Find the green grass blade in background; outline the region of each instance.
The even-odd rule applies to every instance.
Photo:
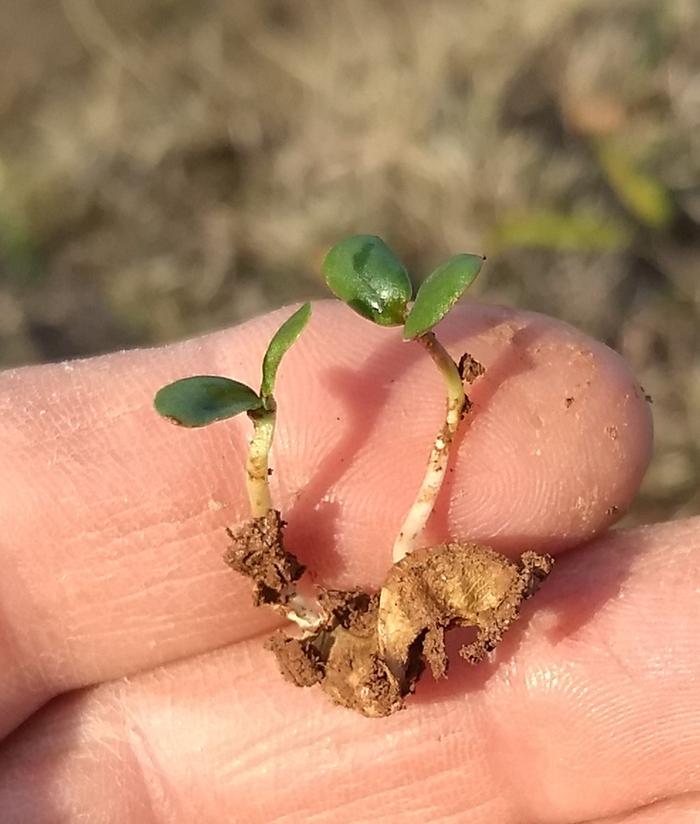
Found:
[[[658,181],[636,164],[626,152],[608,140],[599,142],[597,146],[597,156],[609,184],[621,202],[633,216],[646,225],[654,229],[659,229],[668,225],[673,218],[674,210],[673,202],[666,188]]]

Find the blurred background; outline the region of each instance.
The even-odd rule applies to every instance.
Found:
[[[53,360],[166,341],[224,326],[292,300],[326,294],[318,271],[325,249],[347,232],[382,234],[415,273],[423,273],[457,250],[485,252],[490,263],[475,288],[477,298],[553,313],[604,341],[627,357],[652,400],[657,437],[656,457],[630,521],[646,521],[700,513],[700,4],[695,0],[530,0],[526,4],[503,0],[119,0],[0,0],[0,366]]]

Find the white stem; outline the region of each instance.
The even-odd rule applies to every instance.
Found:
[[[251,416],[254,429],[249,448],[246,465],[246,481],[252,518],[260,518],[265,516],[269,510],[273,508],[269,486],[269,457],[274,435],[276,416],[273,403],[272,408],[260,416]],[[295,586],[292,596],[283,610],[284,615],[306,632],[317,629],[323,619],[317,602],[303,594]]]
[[[446,414],[444,423],[436,437],[429,459],[426,473],[415,501],[408,513],[394,544],[393,551],[393,562],[396,563],[416,548],[417,541],[424,529],[435,504],[446,473],[449,455],[449,449],[462,417],[466,402],[462,379],[457,366],[449,354],[436,339],[434,333],[428,332],[417,339],[427,350],[436,364],[445,382],[447,393]]]
[[[275,412],[271,411],[260,417],[252,417],[254,432],[249,445],[249,450],[246,465],[246,481],[252,517],[256,518],[265,516],[272,506],[268,477],[269,473],[269,455],[273,439],[275,426]]]
[[[297,595],[289,601],[290,608],[286,613],[287,619],[296,624],[306,632],[311,632],[317,630],[323,621],[323,617],[319,610],[318,605],[312,603],[302,595]]]

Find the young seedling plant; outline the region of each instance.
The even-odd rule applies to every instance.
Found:
[[[279,513],[273,506],[269,486],[269,461],[276,423],[277,403],[274,394],[277,374],[282,358],[297,339],[309,321],[312,306],[306,302],[284,322],[273,336],[263,357],[260,392],[240,382],[227,377],[206,375],[183,378],[161,388],[155,396],[154,407],[160,415],[176,425],[192,428],[201,427],[230,418],[245,412],[252,422],[253,432],[250,440],[245,470],[251,519],[238,542],[241,546],[241,552],[225,555],[227,563],[255,580],[254,602],[259,605],[268,604],[305,629],[318,623],[318,617],[294,588],[305,569],[291,554],[284,551],[281,537],[284,524]]]
[[[445,384],[445,418],[434,440],[422,483],[394,541],[391,565],[379,592],[333,590],[305,583],[305,569],[283,543],[284,520],[272,504],[268,484],[268,464],[277,407],[274,395],[275,376],[283,355],[296,340],[309,319],[310,306],[306,303],[279,328],[264,355],[260,393],[230,378],[203,376],[182,379],[159,390],[154,402],[159,414],[184,426],[202,426],[246,411],[254,424],[246,469],[252,518],[229,536],[233,540],[224,557],[227,564],[253,581],[254,604],[269,606],[297,625],[294,633],[277,630],[268,642],[285,677],[298,686],[318,684],[337,703],[371,717],[388,715],[402,708],[407,695],[413,692],[427,662],[435,678],[446,677],[448,666],[444,638],[446,630],[456,626],[475,627],[476,640],[460,649],[460,655],[475,664],[492,651],[518,615],[521,602],[535,593],[552,568],[552,558],[529,551],[513,562],[486,546],[451,540],[436,547],[421,546],[421,536],[439,495],[456,432],[471,406],[463,385],[479,378],[486,370],[466,352],[456,363],[433,331],[477,276],[484,260],[480,255],[460,254],[448,260],[425,279],[415,295],[406,269],[380,237],[363,235],[346,238],[331,249],[322,265],[329,288],[355,311],[378,326],[403,326],[403,340],[421,345],[432,358]]]

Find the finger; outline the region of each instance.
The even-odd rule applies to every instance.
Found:
[[[152,411],[152,396],[160,385],[178,377],[204,372],[229,374],[256,386],[262,351],[283,314],[274,314],[235,329],[170,347],[5,373],[0,379],[0,520],[4,574],[0,582],[0,641],[6,666],[0,689],[0,722],[6,730],[51,694],[206,650],[248,636],[270,625],[270,616],[251,607],[247,584],[225,569],[220,558],[226,542],[223,527],[247,516],[242,467],[249,424],[244,417],[194,432],[170,426]],[[638,388],[618,355],[567,326],[541,316],[494,307],[467,306],[444,328],[444,338],[456,356],[468,348],[489,370],[473,389],[474,408],[431,531],[433,539],[465,535],[511,550],[542,546],[556,552],[602,529],[632,498],[649,456],[650,420]],[[279,425],[274,451],[273,496],[288,522],[288,545],[326,581],[340,585],[377,584],[386,572],[392,539],[416,490],[444,407],[440,379],[420,348],[402,343],[395,331],[375,328],[335,304],[320,304],[304,334],[283,365],[278,385]]]
[[[317,689],[298,689],[283,682],[260,642],[251,640],[218,652],[100,687],[55,703],[11,738],[0,759],[0,803],[13,821],[92,820],[109,799],[108,820],[219,822],[224,810],[240,822],[299,821],[456,821],[475,824],[569,824],[629,814],[653,803],[686,807],[700,790],[700,599],[700,518],[688,522],[610,534],[590,547],[567,554],[491,663],[471,668],[456,661],[447,682],[424,681],[404,712],[385,719],[366,719],[330,704]]]
[[[662,799],[643,806],[631,812],[584,823],[587,824],[696,824],[700,819],[700,793],[689,793],[669,799]]]

